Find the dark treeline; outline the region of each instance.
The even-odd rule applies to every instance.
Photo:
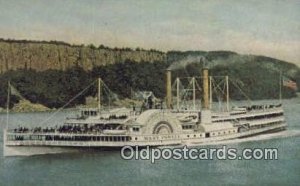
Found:
[[[86,91],[84,95],[80,96],[69,105],[69,107],[79,104],[83,104],[86,96],[95,96],[97,92],[97,84],[95,81],[99,76],[103,80],[108,87],[121,98],[130,97],[132,92],[132,91],[145,90],[151,90],[159,97],[164,97],[164,70],[170,65],[166,62],[143,62],[139,63],[131,61],[126,61],[123,63],[118,63],[110,65],[97,67],[90,71],[86,71],[79,67],[74,67],[65,71],[55,70],[48,70],[40,72],[39,71],[22,69],[12,71],[8,71],[0,75],[0,107],[6,107],[8,80],[21,93],[23,97],[34,103],[40,103],[51,108],[57,108],[62,106],[93,82],[95,82],[93,86]],[[11,106],[19,100],[16,96],[11,96]]]
[[[136,62],[127,60],[126,62],[96,67],[90,71],[86,71],[79,67],[74,67],[65,71],[55,70],[48,70],[41,72],[33,70],[23,69],[12,71],[8,71],[0,75],[0,107],[5,107],[7,98],[7,83],[9,79],[12,85],[27,99],[34,103],[40,103],[51,108],[57,108],[62,106],[93,82],[100,76],[108,87],[121,98],[127,98],[131,96],[132,90],[137,91],[142,90],[153,91],[156,96],[163,99],[165,95],[165,71],[172,62]],[[271,71],[266,67],[262,67],[260,62],[251,62],[247,63],[226,65],[216,65],[210,69],[210,74],[219,76],[228,75],[232,81],[239,85],[248,96],[252,99],[273,99],[279,97],[279,76],[278,72]],[[172,78],[174,81],[176,77],[197,76],[201,75],[202,64],[196,63],[187,66],[185,69],[178,70],[173,72]],[[97,92],[96,82],[84,95],[80,96],[69,105],[69,107],[79,104],[83,104],[86,96],[95,96]],[[230,86],[230,91],[231,99],[235,99],[240,100],[245,98],[235,86]],[[287,88],[283,88],[283,98],[289,98],[295,96],[295,92]],[[18,97],[12,96],[11,101],[11,106],[18,101]],[[300,79],[300,74],[298,71],[296,78]]]
[[[220,76],[229,76],[229,87],[230,99],[237,100],[244,100],[249,99],[253,100],[266,99],[279,99],[280,89],[280,73],[276,71],[271,70],[266,67],[262,67],[261,62],[250,62],[246,63],[240,64],[220,65],[217,65],[209,69],[210,76],[218,76],[218,78],[215,78],[216,83],[220,83],[223,79],[220,89],[224,89],[225,78]],[[172,74],[174,79],[177,76],[181,77],[194,76],[202,76],[201,72],[203,67],[204,66],[200,63],[188,65],[185,69],[178,70]],[[296,92],[286,87],[282,87],[282,98],[291,98],[296,96]],[[293,80],[299,82],[300,78],[300,70],[296,76]],[[215,102],[218,98],[214,91],[213,95],[213,99]],[[198,80],[198,84],[201,86],[203,81]],[[223,93],[221,99],[225,100],[226,98]],[[185,82],[185,86],[189,83]]]
[[[65,46],[74,47],[78,47],[82,48],[83,47],[87,47],[94,50],[102,49],[106,50],[119,51],[146,51],[160,53],[162,54],[164,52],[154,49],[144,49],[140,47],[133,48],[127,47],[111,47],[100,44],[98,47],[93,44],[83,45],[85,44],[72,44],[62,41],[58,41],[54,40],[46,41],[40,40],[42,41],[36,40],[28,40],[24,39],[20,40],[14,39],[6,39],[0,38],[0,42],[13,43],[17,43],[26,44],[30,43],[31,44],[47,44]]]
[[[280,73],[261,66],[259,62],[249,62],[244,64],[234,64],[226,66],[216,66],[212,69],[211,73],[214,75],[228,75],[230,80],[228,81],[231,85],[229,91],[231,97],[237,100],[245,99],[245,96],[239,90],[239,88],[252,100],[263,99],[279,99],[280,89]],[[282,98],[291,98],[296,96],[296,92],[286,87],[282,86]]]

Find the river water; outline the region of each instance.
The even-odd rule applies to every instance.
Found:
[[[13,185],[124,185],[300,185],[300,99],[298,99],[284,100],[285,115],[288,123],[288,130],[275,135],[256,136],[245,140],[233,140],[224,144],[228,147],[236,148],[239,150],[246,148],[278,148],[278,160],[166,160],[159,160],[154,164],[147,160],[123,160],[120,155],[119,151],[88,152],[72,154],[65,154],[43,155],[27,157],[3,157],[3,134],[0,138],[0,186]],[[39,126],[45,118],[51,117],[51,113],[18,113],[10,115],[9,122],[11,127],[20,125],[31,126]],[[70,111],[64,111],[56,115],[46,122],[46,125],[56,126],[68,115],[73,115],[74,113]],[[1,124],[0,129],[1,135],[6,124],[6,115],[2,114],[0,117]],[[219,146],[222,144],[216,144],[209,147]]]

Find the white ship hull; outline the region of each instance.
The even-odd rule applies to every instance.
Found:
[[[72,147],[62,147],[44,146],[5,146],[4,149],[4,156],[30,156],[37,155],[52,154],[67,153],[71,153],[80,152],[80,150]]]
[[[87,149],[99,149],[103,148],[107,149],[110,148],[114,149],[116,148],[120,148],[127,145],[132,146],[141,146],[139,147],[148,146],[153,146],[151,147],[160,146],[185,145],[198,145],[200,146],[209,144],[213,142],[223,141],[232,139],[241,138],[249,136],[258,135],[261,133],[271,132],[275,130],[284,130],[287,125],[288,124],[284,123],[274,126],[266,127],[260,129],[256,129],[244,132],[234,134],[230,134],[222,136],[206,138],[204,137],[189,139],[182,138],[181,135],[177,135],[178,139],[169,139],[159,140],[166,137],[166,135],[157,136],[157,140],[147,141],[143,140],[134,142],[135,141],[125,142],[93,142],[75,141],[77,142],[70,141],[66,142],[66,141],[12,141],[7,142],[5,139],[4,141],[4,156],[27,156],[47,154],[70,153],[82,152]],[[194,135],[193,133],[189,135]]]

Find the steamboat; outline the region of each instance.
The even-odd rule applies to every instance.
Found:
[[[54,128],[36,127],[31,129],[24,127],[4,130],[4,156],[26,156],[39,154],[58,153],[78,151],[84,151],[88,149],[115,148],[120,148],[124,146],[150,146],[155,147],[159,146],[194,145],[204,145],[211,142],[220,141],[257,135],[284,130],[287,126],[284,116],[284,112],[281,103],[270,105],[253,105],[229,107],[229,99],[228,76],[224,76],[225,89],[224,87],[226,107],[222,109],[213,109],[213,77],[209,75],[208,68],[203,68],[201,79],[201,104],[196,104],[196,78],[191,78],[192,90],[190,107],[182,106],[183,101],[179,77],[175,80],[175,88],[176,96],[172,90],[171,70],[166,70],[166,98],[164,103],[154,104],[149,95],[146,100],[147,104],[142,109],[132,108],[128,109],[122,108],[117,108],[106,110],[102,108],[101,101],[101,89],[104,83],[99,78],[98,85],[98,108],[88,109],[81,109],[79,116],[72,118],[68,118],[59,126]]]

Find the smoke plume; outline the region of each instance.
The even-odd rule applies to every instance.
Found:
[[[203,56],[192,56],[190,55],[185,58],[181,60],[173,62],[168,68],[168,70],[175,70],[182,69],[191,64],[196,63],[202,63],[204,67],[205,66],[207,65],[207,61],[205,57]]]

